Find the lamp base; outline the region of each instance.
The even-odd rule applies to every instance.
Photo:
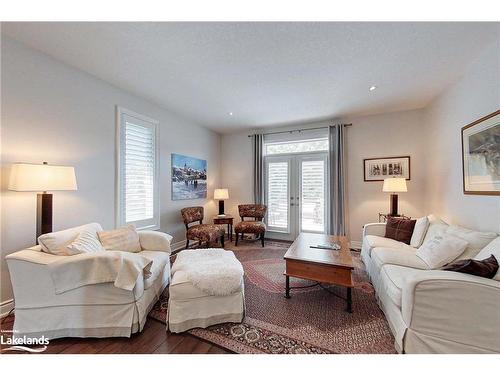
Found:
[[[38,245],[38,237],[43,234],[52,232],[52,220],[53,216],[52,209],[53,195],[46,193],[37,194],[37,211],[36,234],[36,241]]]
[[[390,197],[390,216],[399,216],[398,213],[398,195],[396,194],[391,194]]]
[[[219,200],[219,210],[218,214],[220,215],[224,215],[224,200]]]

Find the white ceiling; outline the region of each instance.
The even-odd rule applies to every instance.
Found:
[[[492,23],[2,23],[2,32],[57,59],[152,101],[191,120],[222,133],[244,129],[318,120],[350,115],[369,114],[421,108],[461,75],[482,49],[499,37],[499,25]],[[375,84],[379,88],[372,92],[367,89]]]

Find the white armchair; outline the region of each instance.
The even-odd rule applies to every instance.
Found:
[[[143,231],[138,233],[142,250],[139,254],[152,261],[150,277],[146,279],[141,274],[137,279],[134,289],[130,291],[115,287],[113,281],[83,286],[57,295],[48,265],[66,257],[42,252],[39,245],[13,253],[6,257],[14,293],[15,309],[14,336],[40,337],[42,335],[50,339],[61,337],[93,337],[128,336],[143,329],[148,313],[169,282],[170,276],[170,242],[172,238],[170,235],[153,231]]]

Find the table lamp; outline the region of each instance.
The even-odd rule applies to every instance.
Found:
[[[12,165],[8,189],[13,191],[34,192],[42,192],[37,195],[37,221],[36,238],[43,234],[52,232],[52,194],[46,192],[48,191],[77,190],[76,178],[74,168],[69,166],[61,166],[49,165],[45,161],[42,165],[38,164],[17,163]]]
[[[390,199],[390,216],[398,216],[398,195],[395,193],[402,192],[407,192],[406,178],[399,178],[393,177],[391,178],[384,179],[383,192],[391,192]]]
[[[219,200],[219,216],[225,216],[224,211],[224,200],[230,199],[229,198],[228,189],[224,188],[220,188],[222,189],[215,189],[214,194],[214,199]]]

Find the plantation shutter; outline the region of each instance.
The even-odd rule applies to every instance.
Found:
[[[138,229],[149,228],[159,228],[157,173],[157,130],[156,123],[124,113],[122,113],[121,118],[121,174],[120,179],[121,191],[120,224],[134,224]]]

